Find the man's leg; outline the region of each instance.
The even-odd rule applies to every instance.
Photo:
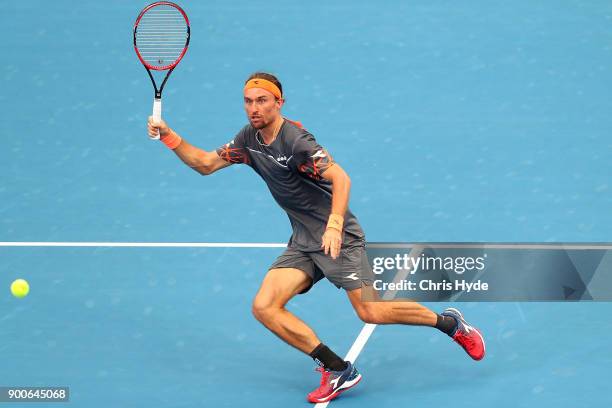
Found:
[[[366,286],[365,289],[358,288],[347,292],[350,302],[358,315],[365,323],[380,324],[398,324],[428,326],[434,327],[445,333],[455,340],[473,359],[478,360],[483,359],[485,352],[485,345],[484,340],[479,330],[469,325],[458,310],[451,308],[446,309],[442,314],[437,314],[422,305],[412,301],[384,301],[379,299],[371,286]],[[368,290],[365,294],[365,302],[363,290]]]
[[[358,288],[347,292],[350,302],[358,315],[365,323],[382,324],[399,324],[428,326],[435,327],[437,322],[437,314],[424,306],[412,301],[363,301],[362,294],[362,289]],[[376,295],[368,294],[368,299],[372,299]],[[365,290],[373,291],[372,287],[368,286]]]
[[[360,381],[361,376],[351,364],[344,361],[320,341],[312,329],[301,320],[285,309],[286,303],[294,296],[308,288],[312,283],[312,278],[300,269],[292,268],[276,268],[270,270],[264,279],[260,288],[254,300],[252,310],[255,317],[270,330],[287,343],[312,357],[321,366],[320,370],[323,374],[321,385],[307,396],[308,400],[314,403],[329,401],[356,384]]]
[[[288,344],[307,354],[311,353],[321,342],[311,328],[285,308],[286,303],[293,297],[309,287],[312,283],[312,279],[303,271],[293,268],[277,268],[268,271],[253,302],[252,309],[253,314],[258,321]]]

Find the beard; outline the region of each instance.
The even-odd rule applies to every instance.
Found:
[[[265,128],[270,125],[271,122],[269,122],[265,121],[262,117],[257,118],[255,121],[250,118],[249,117],[249,121],[252,127],[258,130]]]

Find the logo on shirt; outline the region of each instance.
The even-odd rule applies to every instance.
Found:
[[[283,155],[282,155],[278,157],[277,156],[276,161],[280,162],[283,161],[287,161],[287,157]]]
[[[310,157],[313,158],[323,158],[327,156],[323,150],[320,150],[315,153],[315,154]]]

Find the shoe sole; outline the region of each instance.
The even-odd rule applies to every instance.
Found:
[[[351,381],[346,382],[340,387],[327,397],[315,400],[307,400],[312,403],[322,403],[330,401],[349,389],[353,387],[359,383],[362,378],[362,376],[360,373],[357,378]]]
[[[483,346],[483,353],[481,357],[479,358],[475,358],[471,356],[474,360],[479,361],[483,359],[486,354],[486,344],[484,339],[481,333],[480,332],[477,328],[474,328],[474,329],[480,338]]]

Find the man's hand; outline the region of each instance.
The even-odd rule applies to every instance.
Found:
[[[339,255],[342,241],[342,236],[341,232],[336,229],[332,228],[327,228],[324,233],[322,237],[322,248],[324,248],[324,252],[327,256],[328,252],[331,255],[332,259],[336,259]]]
[[[161,119],[156,119],[152,116],[149,116],[147,125],[148,129],[148,133],[150,137],[157,137],[157,131],[162,138],[170,133],[171,129],[167,126],[166,122]]]

